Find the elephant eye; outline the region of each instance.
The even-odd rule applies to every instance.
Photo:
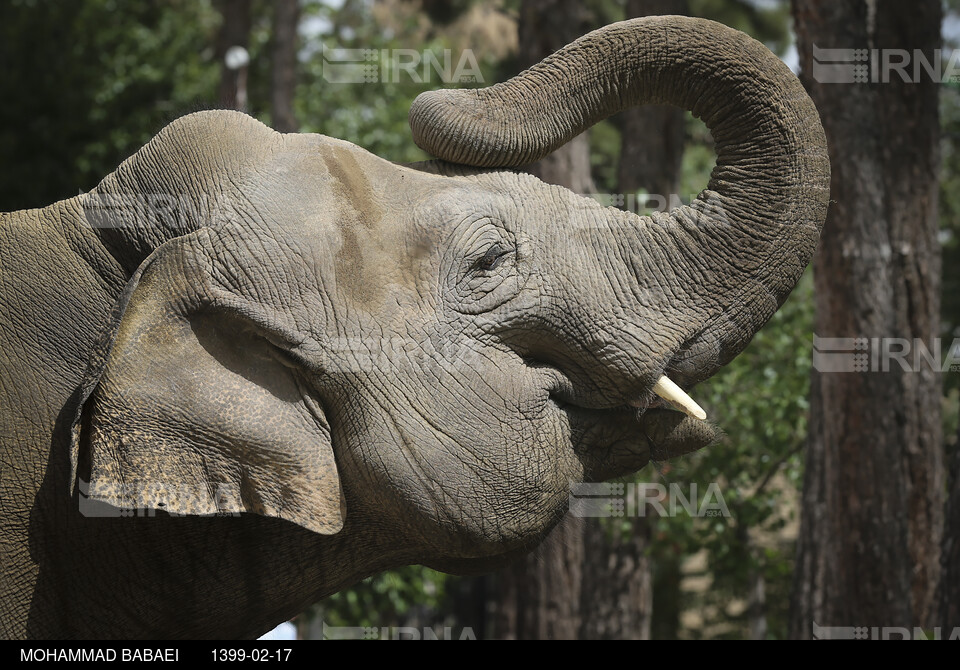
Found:
[[[511,250],[504,247],[499,244],[495,244],[489,248],[483,256],[477,260],[474,266],[478,271],[488,272],[497,268],[509,254]]]
[[[442,256],[452,264],[441,269],[441,276],[449,277],[453,282],[448,293],[454,310],[466,314],[479,314],[492,310],[518,294],[523,276],[520,261],[520,246],[510,231],[503,225],[487,219],[466,220],[464,229],[458,230],[451,246],[459,252]]]

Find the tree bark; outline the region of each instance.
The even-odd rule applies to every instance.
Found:
[[[942,627],[944,633],[960,626],[960,430],[958,430],[958,441],[951,461],[949,497],[945,515],[946,519],[942,547],[940,594],[938,617],[934,624]]]
[[[580,598],[583,556],[583,525],[580,519],[568,516],[547,538],[538,549],[496,575],[496,591],[492,626],[497,639],[527,640],[566,640],[577,639],[581,622]]]
[[[489,626],[490,622],[489,610],[490,602],[488,591],[491,578],[488,574],[474,577],[466,577],[447,581],[447,588],[449,589],[451,605],[448,611],[453,621],[460,626],[462,632],[469,628],[476,640],[487,640],[490,634]]]
[[[883,57],[868,65],[867,77],[879,76],[878,83],[831,83],[831,76],[813,69],[814,49],[902,50],[912,58],[919,49],[931,63],[939,45],[942,12],[940,0],[892,1],[793,0],[792,7],[805,83],[819,109],[828,138],[832,168],[832,202],[815,265],[816,306],[815,333],[820,337],[858,338],[865,356],[854,358],[854,345],[846,355],[855,362],[854,372],[831,372],[815,355],[811,389],[811,417],[790,628],[792,638],[810,638],[814,627],[910,627],[931,624],[942,527],[942,467],[939,370],[912,357],[920,341],[932,351],[939,329],[940,253],[937,237],[938,83],[924,73],[907,83],[896,73],[882,73]],[[883,353],[899,349],[909,346],[906,369]]]
[[[737,524],[737,538],[750,562],[747,572],[747,608],[746,613],[748,625],[749,640],[766,640],[768,627],[766,612],[766,584],[762,566],[757,559],[759,550],[750,536],[749,527]]]
[[[221,107],[227,109],[235,109],[245,111],[247,107],[247,78],[248,66],[230,67],[226,61],[227,51],[233,47],[241,47],[246,50],[249,48],[249,38],[251,27],[251,0],[217,0],[216,6],[223,18],[221,26],[216,39],[215,54],[221,69],[221,77],[218,89],[218,100]]]
[[[616,639],[647,640],[651,638],[653,595],[653,566],[649,554],[653,520],[640,516],[627,519],[612,519],[606,524],[595,518],[585,519],[584,565],[582,583],[582,620],[580,638],[597,640]],[[631,486],[627,495],[636,498],[636,489]],[[635,498],[627,509],[637,509],[637,502]]]
[[[272,61],[271,112],[272,124],[275,130],[286,133],[300,130],[293,108],[293,103],[296,84],[296,72],[298,37],[297,31],[300,17],[299,0],[275,0],[274,5]]]

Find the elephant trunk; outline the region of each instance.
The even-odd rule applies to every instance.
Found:
[[[690,205],[646,218],[619,211],[609,215],[620,238],[612,242],[614,249],[628,248],[633,255],[629,262],[642,285],[668,288],[656,308],[670,312],[662,316],[675,326],[663,364],[684,387],[705,378],[740,352],[788,296],[814,253],[827,210],[830,170],[825,137],[816,108],[794,74],[766,47],[742,33],[710,21],[674,16],[640,18],[611,25],[582,37],[507,82],[479,90],[440,90],[419,95],[409,112],[415,142],[431,154],[448,161],[482,167],[515,167],[537,161],[598,121],[624,109],[641,104],[672,104],[690,111],[708,126],[716,142],[717,162],[707,188]]]

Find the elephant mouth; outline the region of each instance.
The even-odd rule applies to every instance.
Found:
[[[649,410],[664,410],[684,414],[686,413],[664,399],[652,394],[645,395],[635,400],[617,405],[594,406],[581,404],[562,393],[550,393],[550,399],[559,409],[569,413],[594,416],[606,416],[610,418],[629,417],[641,418]]]
[[[598,429],[610,429],[619,428],[621,432],[633,438],[640,437],[649,439],[649,436],[643,429],[652,416],[655,421],[661,421],[665,418],[674,423],[685,422],[708,429],[710,425],[707,421],[691,415],[668,401],[656,396],[614,406],[600,407],[590,407],[581,405],[571,401],[558,394],[550,394],[550,400],[554,407],[568,417],[577,434],[582,438],[586,432],[594,433]]]
[[[708,422],[704,410],[673,382],[667,383],[665,375],[640,394],[625,394],[605,402],[577,393],[574,384],[554,367],[556,373],[549,398],[553,406],[566,417],[574,449],[582,458],[590,476],[600,480],[626,475],[643,467],[649,460],[663,461],[696,451],[716,442],[719,437],[716,427]]]
[[[583,459],[589,477],[600,481],[629,474],[641,468],[649,461],[666,461],[701,449],[717,441],[720,436],[715,426],[704,420],[690,416],[687,412],[676,409],[670,402],[651,394],[651,398],[647,401],[602,408],[589,408],[566,400],[560,395],[551,395],[552,404],[565,416],[571,430],[570,436],[575,450]]]
[[[704,409],[683,389],[666,375],[660,375],[654,384],[638,395],[623,395],[615,401],[602,401],[598,403],[586,401],[577,391],[573,382],[555,366],[542,364],[536,366],[554,373],[549,397],[563,408],[574,410],[584,410],[637,411],[641,414],[649,409],[666,409],[679,412],[698,421],[706,421],[707,415]]]

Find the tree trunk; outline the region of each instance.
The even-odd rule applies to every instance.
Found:
[[[758,559],[759,548],[757,548],[750,536],[749,527],[737,523],[737,539],[749,561],[747,572],[747,614],[749,639],[754,640],[766,640],[768,627],[766,612],[766,585],[762,565]]]
[[[951,460],[949,497],[945,515],[946,519],[942,547],[942,564],[939,610],[935,624],[942,627],[945,638],[956,628],[960,627],[960,430],[958,430],[958,440]]]
[[[493,630],[497,639],[532,640],[563,640],[577,639],[581,622],[580,598],[583,555],[583,525],[579,519],[568,515],[536,551],[496,575],[496,593],[494,597]]]
[[[251,0],[217,0],[216,5],[222,16],[222,23],[216,39],[215,54],[221,68],[221,78],[218,90],[218,100],[221,107],[227,109],[235,109],[245,111],[247,107],[247,78],[248,66],[244,61],[228,62],[228,53],[234,55],[229,51],[235,47],[243,48],[245,55],[249,46],[249,38],[251,27]]]
[[[751,640],[766,640],[768,629],[766,613],[766,597],[765,593],[766,587],[765,579],[762,570],[757,566],[751,566],[749,572],[748,615],[749,635]]]
[[[280,132],[296,132],[299,128],[293,109],[293,102],[296,85],[296,65],[297,61],[298,29],[300,9],[298,0],[275,0],[274,7],[272,61],[271,114],[273,128]]]
[[[486,640],[490,634],[489,625],[489,612],[490,607],[488,591],[491,577],[487,575],[472,577],[466,577],[448,580],[447,587],[450,591],[450,603],[449,614],[462,632],[469,628],[476,640]]]
[[[612,519],[606,524],[596,518],[585,519],[584,565],[582,583],[582,621],[580,635],[582,639],[619,639],[648,640],[651,636],[653,593],[653,578],[652,563],[649,552],[653,522],[646,517],[634,517],[629,519]],[[627,495],[636,498],[636,488],[630,487]],[[633,500],[626,508],[637,509],[637,499]]]
[[[882,70],[883,61],[898,63],[902,54],[915,58],[918,48],[930,62],[940,45],[941,5],[940,0],[890,1],[793,0],[792,7],[805,83],[819,109],[828,138],[832,168],[832,202],[815,265],[816,306],[815,333],[822,338],[860,338],[856,341],[819,345],[847,351],[814,357],[811,391],[811,417],[790,628],[792,638],[810,638],[814,627],[913,627],[932,622],[933,595],[939,572],[939,545],[942,527],[942,468],[939,369],[914,358],[919,343],[932,350],[939,330],[940,253],[937,234],[938,81],[909,67],[910,83]],[[839,59],[813,49],[856,49],[881,56],[858,70],[847,64],[853,77],[868,77],[868,83],[837,83],[837,73],[813,65]],[[911,353],[901,362],[888,356],[904,347]],[[850,363],[853,372],[832,372],[831,367]]]

